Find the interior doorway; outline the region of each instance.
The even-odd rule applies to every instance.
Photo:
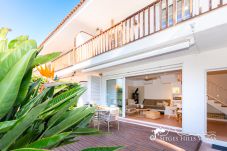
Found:
[[[126,104],[125,108],[126,114],[126,118],[137,120],[159,124],[182,128],[182,70],[177,70],[175,71],[163,72],[159,73],[142,75],[137,76],[127,77],[125,81],[125,94]]]
[[[207,132],[211,134],[216,136],[216,139],[220,140],[227,141],[227,70],[221,70],[217,71],[213,71],[207,72]]]

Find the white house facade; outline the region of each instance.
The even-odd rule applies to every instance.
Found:
[[[149,124],[155,126],[165,126],[171,128],[175,128],[185,133],[200,135],[204,141],[220,145],[227,146],[227,134],[223,134],[217,130],[217,140],[208,139],[205,135],[209,131],[215,126],[215,122],[220,122],[227,123],[227,80],[227,0],[132,0],[82,0],[63,21],[47,38],[41,45],[43,46],[42,54],[58,51],[62,51],[62,55],[50,64],[55,67],[55,73],[58,78],[63,80],[65,79],[79,82],[87,87],[87,91],[84,97],[80,100],[80,104],[97,104],[110,106],[113,105],[118,106],[121,110],[121,119],[130,122],[134,122],[140,124]],[[143,114],[144,106],[153,106],[156,111],[160,112],[160,119],[151,119],[147,116],[140,118],[136,114]],[[132,100],[135,101],[135,108],[141,105],[143,109],[137,109],[138,113],[132,114],[130,106],[134,103],[130,104]],[[178,116],[177,111],[181,110],[180,117],[176,120],[170,116]],[[157,104],[151,103],[152,99]],[[221,127],[224,133],[225,127]]]

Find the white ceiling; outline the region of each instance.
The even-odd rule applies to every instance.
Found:
[[[129,80],[144,80],[148,79],[149,80],[150,79],[157,78],[164,75],[173,75],[171,74],[177,75],[181,75],[182,73],[182,71],[180,70],[176,70],[178,71],[173,71],[160,73],[152,74],[143,75],[130,77],[126,78]]]
[[[74,13],[72,17],[66,21],[64,25],[45,43],[44,48],[42,52],[43,54],[55,51],[66,51],[72,48],[74,43],[74,39],[77,34],[81,31],[84,31],[94,35],[97,28],[100,28],[104,30],[110,27],[111,21],[111,19],[113,19],[115,24],[131,15],[132,14],[150,4],[156,0],[88,0],[83,3],[82,7]]]

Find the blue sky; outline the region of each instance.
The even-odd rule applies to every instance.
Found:
[[[0,0],[0,27],[7,27],[12,29],[13,30],[9,33],[8,38],[11,39],[16,37],[20,35],[29,35],[30,38],[37,40],[38,44],[40,44],[52,30],[54,30],[56,27],[69,12],[79,1],[80,0]]]

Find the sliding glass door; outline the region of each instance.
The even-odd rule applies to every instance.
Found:
[[[110,79],[112,80],[107,80],[106,85],[107,83],[106,87],[107,89],[106,93],[107,91],[107,97],[106,99],[107,103],[106,101],[107,106],[112,107],[112,106],[119,107],[120,111],[120,116],[122,116],[122,112],[123,100],[123,79]]]

